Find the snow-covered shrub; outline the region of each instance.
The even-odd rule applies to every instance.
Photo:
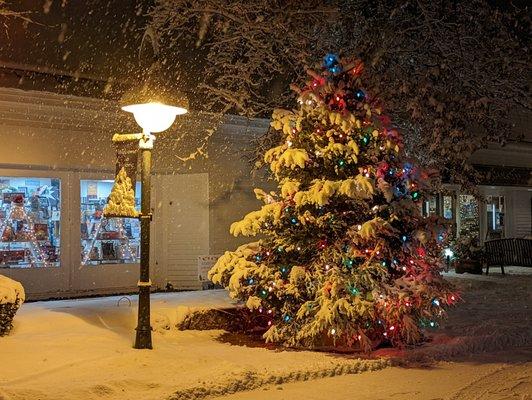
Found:
[[[8,334],[12,327],[12,321],[17,311],[25,299],[25,293],[22,285],[18,282],[7,277],[0,275],[0,337]]]

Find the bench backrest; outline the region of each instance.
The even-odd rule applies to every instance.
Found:
[[[508,239],[498,239],[486,241],[484,244],[485,247],[486,259],[489,265],[504,265],[527,266],[532,267],[532,239],[510,238]]]

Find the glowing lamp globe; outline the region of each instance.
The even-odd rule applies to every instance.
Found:
[[[139,126],[146,132],[154,133],[161,132],[169,128],[173,123],[177,115],[181,115],[188,112],[188,101],[185,96],[177,92],[166,91],[146,82],[143,86],[131,89],[122,96],[121,103],[122,110],[132,113]]]
[[[124,111],[133,113],[136,122],[142,127],[144,131],[154,133],[163,131],[169,128],[173,123],[177,115],[185,114],[188,110],[184,108],[168,105],[158,102],[149,102],[151,103],[135,104],[121,107]]]

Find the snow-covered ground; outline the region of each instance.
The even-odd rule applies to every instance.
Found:
[[[532,348],[529,348],[500,353],[463,358],[458,362],[440,362],[429,368],[401,368],[395,367],[354,375],[345,375],[311,381],[297,382],[281,385],[268,385],[253,391],[240,392],[236,394],[213,398],[212,400],[292,400],[296,399],[313,400],[391,400],[528,400],[532,399]]]
[[[450,319],[434,336],[433,342],[413,350],[401,351],[380,350],[370,359],[313,352],[276,350],[228,341],[223,331],[179,331],[165,328],[172,326],[190,309],[231,306],[231,302],[223,290],[153,295],[154,350],[135,350],[131,348],[136,317],[135,297],[131,297],[133,304],[119,297],[43,302],[24,304],[15,320],[15,327],[9,336],[0,338],[0,400],[25,399],[57,400],[68,399],[197,399],[227,395],[229,399],[347,399],[356,394],[357,399],[433,399],[525,399],[530,390],[532,330],[530,315],[532,270],[511,269],[505,278],[495,272],[490,277],[447,274],[448,278],[465,290],[464,303],[450,312]]]

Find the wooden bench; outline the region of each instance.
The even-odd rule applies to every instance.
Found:
[[[507,239],[501,239],[489,240],[484,243],[485,255],[484,263],[486,267],[486,274],[489,274],[489,266],[500,266],[502,274],[504,274],[504,266],[519,266],[532,267],[532,239],[509,238]]]

